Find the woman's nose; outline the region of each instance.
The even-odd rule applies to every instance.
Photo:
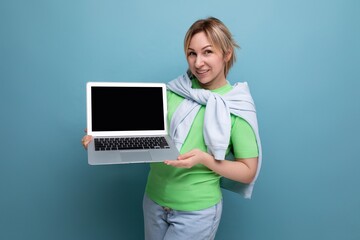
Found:
[[[203,65],[203,60],[201,56],[197,56],[195,60],[195,67],[199,68],[200,67]]]

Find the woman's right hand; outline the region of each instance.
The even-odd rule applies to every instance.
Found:
[[[84,148],[87,149],[88,146],[91,141],[92,141],[93,137],[90,135],[85,135],[82,139],[82,141],[81,141]]]
[[[90,135],[86,135],[82,138],[81,142],[84,148],[87,149],[88,146],[91,141],[92,141],[93,137]],[[87,128],[84,129],[85,133],[87,133]]]

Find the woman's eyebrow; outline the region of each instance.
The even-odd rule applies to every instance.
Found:
[[[209,47],[212,47],[212,45],[210,44],[205,46],[200,50],[203,50]],[[189,47],[188,50],[195,51],[195,50]]]

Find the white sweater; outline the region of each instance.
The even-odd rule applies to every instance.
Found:
[[[192,83],[186,73],[169,82],[167,86],[170,90],[185,98],[184,100],[176,110],[173,115],[170,125],[170,135],[173,139],[179,151],[189,131],[193,121],[201,105],[206,105],[204,120],[204,139],[209,153],[213,155],[216,160],[230,159],[234,156],[224,156],[229,145],[231,126],[231,122],[230,113],[240,117],[249,123],[255,133],[259,152],[258,161],[258,166],[254,180],[249,184],[245,184],[224,178],[221,179],[221,187],[234,192],[241,194],[246,198],[251,198],[253,187],[260,171],[262,159],[262,151],[258,128],[255,106],[251,95],[247,83],[236,83],[231,91],[222,96],[205,89],[195,89],[191,88]]]

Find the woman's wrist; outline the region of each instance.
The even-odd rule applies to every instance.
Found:
[[[212,166],[210,165],[216,161],[214,157],[210,154],[206,152],[204,152],[204,156],[205,157],[201,158],[201,164],[202,164],[207,167]]]

